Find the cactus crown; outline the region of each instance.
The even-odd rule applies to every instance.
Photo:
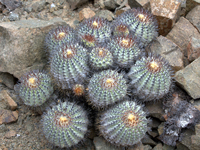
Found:
[[[73,88],[73,91],[76,96],[80,96],[85,94],[85,89],[83,85],[79,84],[75,84]]]

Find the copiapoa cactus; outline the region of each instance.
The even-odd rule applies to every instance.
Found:
[[[138,40],[140,44],[140,46],[144,47],[148,45],[152,40],[156,38],[158,34],[157,29],[157,22],[154,16],[148,11],[142,8],[136,8],[138,9],[133,8],[125,12],[116,18],[117,21],[122,22],[128,25],[130,29],[133,33],[133,34]]]
[[[87,50],[77,43],[73,42],[69,43],[66,43],[61,46],[57,49],[53,53],[50,58],[50,71],[54,78],[56,84],[63,89],[72,89],[74,85],[74,84],[78,83],[79,84],[83,83],[85,79],[89,69],[87,63],[88,61]]]
[[[168,93],[172,84],[172,82],[171,69],[169,65],[161,56],[155,55],[151,55],[148,57],[143,57],[139,60],[136,61],[135,65],[132,66],[128,74],[128,76],[131,80],[130,84],[133,88],[133,93],[145,101],[149,101],[159,99],[161,98]]]
[[[117,36],[122,35],[126,36],[130,34],[132,34],[128,24],[124,22],[122,22],[119,20],[115,20],[113,24],[112,25],[112,32],[114,36]]]
[[[92,78],[90,80],[88,87],[88,91],[89,101],[94,107],[99,108],[107,107],[109,105],[119,101],[123,99],[125,96],[127,92],[127,86],[126,81],[123,77],[123,75],[116,72],[117,71],[110,70],[106,70],[99,73],[94,74]]]
[[[111,34],[111,28],[110,23],[106,19],[99,17],[95,17],[87,19],[80,23],[79,27],[77,29],[77,36],[79,40],[80,38],[81,43],[87,48],[92,48],[96,46],[96,44],[108,42],[110,40]]]
[[[128,68],[133,64],[136,59],[140,56],[144,54],[144,49],[140,48],[138,44],[138,41],[135,39],[130,35],[126,36],[121,35],[119,36],[115,36],[115,37],[111,39],[110,44],[109,42],[108,46],[110,50],[113,55],[114,63],[118,65],[119,67]]]
[[[142,106],[133,101],[129,101],[127,100],[117,104],[105,111],[100,114],[99,123],[99,130],[101,135],[109,142],[117,146],[122,146],[126,147],[131,146],[139,142],[145,135],[148,129],[147,125],[148,121],[146,117],[146,112],[143,111]]]
[[[53,92],[53,87],[51,79],[49,75],[43,71],[36,70],[27,73],[21,77],[20,82],[22,83],[20,83],[15,86],[15,90],[18,92],[20,98],[21,98],[25,105],[36,107],[37,106],[41,106],[42,104],[46,102],[46,100],[50,97]]]
[[[87,113],[82,107],[76,104],[71,102],[65,101],[66,102],[61,102],[57,105],[55,105],[51,108],[47,109],[47,112],[42,115],[42,119],[41,121],[43,134],[50,143],[61,148],[69,148],[76,145],[85,138],[85,136],[88,131],[89,119],[88,121]]]
[[[47,51],[51,52],[57,48],[55,47],[62,46],[60,45],[64,42],[70,42],[75,39],[75,33],[73,29],[74,28],[71,28],[68,24],[64,26],[59,26],[54,28],[50,30],[48,34],[46,35],[45,42],[45,47],[49,50]]]
[[[109,67],[113,65],[113,57],[111,53],[107,47],[108,46],[103,45],[99,45],[99,46],[94,47],[90,53],[89,56],[89,63],[92,69],[97,70],[107,69]]]

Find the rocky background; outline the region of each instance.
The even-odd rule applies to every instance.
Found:
[[[0,150],[49,150],[52,148],[41,134],[40,127],[40,122],[41,116],[27,107],[18,99],[16,94],[13,89],[21,75],[30,70],[37,69],[45,69],[47,61],[45,56],[43,43],[46,33],[54,26],[68,24],[74,28],[84,19],[94,16],[99,16],[104,17],[111,21],[118,15],[130,8],[137,7],[142,7],[151,11],[157,18],[159,25],[159,36],[147,49],[151,51],[155,51],[159,53],[168,60],[174,71],[175,84],[173,93],[169,96],[167,102],[166,100],[145,104],[152,122],[150,124],[152,130],[148,132],[144,139],[139,143],[133,147],[125,149],[130,150],[200,150],[200,126],[199,122],[200,118],[200,56],[200,0],[99,0],[0,0]],[[109,144],[95,132],[94,128],[90,128],[91,131],[85,145],[76,149],[83,150],[121,150],[122,148],[115,147]]]

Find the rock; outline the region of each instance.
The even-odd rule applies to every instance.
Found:
[[[197,28],[200,33],[200,15],[199,17],[200,9],[200,5],[199,5],[194,8],[187,14],[186,19],[188,19],[190,22],[191,23]]]
[[[192,145],[191,136],[195,134],[195,133],[193,129],[187,129],[181,133],[180,138],[180,143],[182,144],[190,149],[191,149],[191,143]]]
[[[177,0],[169,0],[165,1],[161,0],[150,0],[151,10],[153,15],[157,17],[158,23],[159,33],[164,36],[171,30],[175,23],[178,18],[179,18],[181,10],[181,3],[176,1]]]
[[[178,150],[189,150],[189,148],[179,142],[178,141],[176,145],[177,149]]]
[[[176,71],[175,78],[175,79],[181,87],[185,89],[188,94],[194,99],[200,98],[200,57],[194,61],[183,69],[177,72]]]
[[[15,122],[18,120],[18,111],[12,111],[4,109],[1,109],[0,112],[0,126],[2,124],[6,124],[10,123]]]
[[[56,10],[56,6],[53,2],[49,7],[49,11],[52,12],[55,10]]]
[[[90,0],[67,0],[67,1],[69,4],[71,9],[74,10],[74,9],[79,7],[81,5],[89,1]]]
[[[31,70],[38,69],[42,69],[46,63],[47,61],[45,57],[44,48],[43,50],[44,46],[43,44],[46,34],[51,28],[62,24],[62,25],[66,24],[64,21],[58,18],[53,19],[55,20],[46,21],[34,19],[16,21],[14,22],[6,22],[0,23],[0,72],[7,72],[14,75],[15,77],[19,78],[25,73]]]
[[[189,43],[188,42],[187,51],[188,60],[191,62],[198,58],[200,55],[200,39],[197,39],[193,37],[191,37],[191,39]]]
[[[47,3],[43,0],[43,1],[36,2],[31,5],[33,13],[34,12],[41,12],[45,7],[45,3]]]
[[[11,98],[6,90],[4,90],[3,89],[2,94],[4,98],[7,102],[12,111],[16,109],[17,107],[17,103]]]
[[[9,139],[10,138],[16,136],[16,132],[13,130],[8,131],[5,135],[5,138]]]
[[[180,48],[174,43],[172,41],[161,35],[157,38],[157,41],[154,41],[150,47],[151,51],[151,52],[159,54],[166,59],[169,63],[169,64],[175,72],[184,68],[183,58],[183,54]]]
[[[102,0],[105,2],[103,2],[105,9],[111,10],[115,10],[113,9],[117,8],[118,4],[117,6],[116,0]]]
[[[94,138],[93,142],[95,146],[95,150],[123,150],[120,148],[118,148],[113,145],[112,145],[109,143],[105,141],[106,140],[101,137],[94,137]]]
[[[14,79],[13,75],[12,75],[8,73],[0,72],[0,82],[1,82],[7,86],[8,88],[13,89],[14,89]]]
[[[146,9],[150,9],[150,0],[128,0],[128,3],[131,8],[138,7],[142,7]]]
[[[19,15],[17,13],[11,12],[10,13],[10,14],[8,18],[10,21],[15,21],[19,20]]]
[[[115,18],[114,14],[110,11],[108,10],[99,10],[101,11],[97,13],[96,16],[102,17],[108,20],[108,21],[112,21],[114,17]]]
[[[196,28],[186,19],[183,17],[181,17],[178,22],[177,22],[173,28],[166,37],[178,45],[181,49],[185,57],[186,56],[187,58],[187,48],[189,41],[190,43],[191,37],[193,37],[197,39],[200,39],[200,34]]]
[[[127,148],[127,150],[146,150],[144,149],[144,145],[142,144],[142,142],[139,142],[139,143],[134,145],[134,146],[131,146]],[[150,146],[148,145],[148,146]],[[151,146],[150,147],[151,147]],[[147,150],[147,149],[146,149]],[[151,149],[150,150],[151,150]]]
[[[158,127],[158,132],[160,136],[164,131],[164,122],[162,122]]]
[[[161,149],[164,150],[174,150],[175,148],[175,147],[164,144],[163,148]]]
[[[184,8],[186,8],[186,0],[175,0],[181,3],[181,7]]]
[[[155,129],[151,129],[153,130],[148,131],[149,136],[150,135],[154,138],[159,135],[157,130]]]
[[[10,11],[11,11],[21,6],[22,4],[21,0],[0,0],[0,3],[6,6],[6,8]]]
[[[163,144],[159,143],[152,149],[155,150],[162,150],[162,145]]]
[[[146,135],[145,136],[141,141],[142,143],[146,145],[147,144],[153,146],[157,145],[155,144],[157,143],[153,141],[150,136]]]
[[[86,8],[82,9],[79,13],[79,21],[81,21],[85,19],[91,18],[91,17],[95,16],[95,12],[89,8]]]
[[[162,103],[163,102],[159,101],[155,103],[148,103],[147,102],[146,107],[148,111],[150,116],[157,118],[162,121],[164,121],[163,114],[164,116],[164,110],[162,109],[163,105],[162,107]]]
[[[149,127],[153,128],[157,128],[161,123],[162,122],[158,119],[152,117],[149,124]]]
[[[192,135],[191,138],[191,150],[199,150],[200,144],[199,140],[200,142],[200,136]]]
[[[152,150],[152,147],[149,145],[145,145],[144,144],[143,149],[140,150]]]
[[[0,133],[3,133],[7,131],[7,128],[5,124],[1,124],[3,125],[0,125]]]

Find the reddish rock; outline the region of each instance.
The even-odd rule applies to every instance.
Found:
[[[89,8],[85,8],[79,12],[79,21],[82,21],[83,19],[87,19],[92,17],[95,16],[95,12]]]
[[[191,62],[198,58],[200,55],[200,39],[195,39],[197,38],[192,37],[189,43],[188,42],[187,51],[188,60]]]
[[[9,110],[3,109],[1,110],[0,111],[0,126],[2,124],[6,124],[14,122],[18,120],[18,112],[16,111],[11,111]]]
[[[8,104],[11,109],[11,110],[15,110],[17,107],[17,103],[11,98],[6,90],[3,90],[2,93],[3,98],[4,96],[4,100],[6,100]]]
[[[174,25],[176,20],[179,18],[181,10],[181,3],[176,1],[177,0],[150,0],[150,3],[152,14],[155,15],[158,21],[159,31],[160,34],[164,36],[171,30]]]
[[[200,39],[200,34],[196,28],[186,19],[183,17],[181,17],[178,22],[177,22],[173,28],[166,37],[175,43],[181,48],[184,55],[185,56],[187,56],[187,47],[191,39],[191,37],[198,39]]]
[[[5,138],[9,138],[8,139],[12,137],[16,136],[16,132],[13,130],[8,131],[5,135]]]

